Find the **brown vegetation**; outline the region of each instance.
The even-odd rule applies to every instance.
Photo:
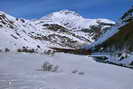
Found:
[[[72,54],[79,55],[90,55],[91,53],[91,51],[90,50],[78,49],[70,49],[60,48],[52,47],[50,48],[56,51],[54,52],[60,52]]]

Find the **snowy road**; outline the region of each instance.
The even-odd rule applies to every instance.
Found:
[[[133,70],[125,68],[119,67],[113,65],[98,63],[94,61],[93,62],[93,58],[85,56],[81,56],[66,54],[57,54],[54,56],[39,55],[31,54],[0,54],[0,89],[133,89]],[[37,71],[40,69],[44,62],[48,62],[54,65],[58,65],[59,67],[57,71],[55,72],[51,72]]]

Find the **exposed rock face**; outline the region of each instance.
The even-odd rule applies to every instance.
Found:
[[[1,13],[0,16],[0,27],[2,27],[6,26],[12,29],[14,28],[13,24],[14,26],[14,22],[9,20],[4,13]]]

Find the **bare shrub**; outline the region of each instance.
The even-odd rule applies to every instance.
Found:
[[[10,50],[11,49],[5,48],[5,52],[9,52]]]
[[[77,74],[81,75],[84,75],[84,72],[80,72]]]
[[[30,48],[22,47],[24,48],[18,49],[17,48],[17,52],[22,52],[31,53],[35,53],[35,50]]]
[[[73,70],[72,73],[74,73],[74,74],[78,72],[78,70]]]
[[[46,50],[48,51],[44,51],[44,54],[53,56],[55,52],[51,50]]]
[[[58,70],[59,66],[57,65],[50,64],[49,62],[45,62],[42,66],[42,71],[46,71],[55,72]]]
[[[73,70],[72,72],[73,74],[84,75],[85,73],[77,70]]]
[[[0,52],[2,52],[2,49],[0,49]]]

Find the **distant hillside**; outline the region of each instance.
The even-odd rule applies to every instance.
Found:
[[[111,51],[115,50],[114,51],[120,50],[120,51],[124,50],[133,51],[133,21],[130,22],[119,28],[118,27],[119,31],[111,37],[107,39],[107,40],[100,44],[96,46],[95,47],[96,50],[99,50],[101,47],[104,51],[106,51],[104,50],[109,51],[113,50]]]

